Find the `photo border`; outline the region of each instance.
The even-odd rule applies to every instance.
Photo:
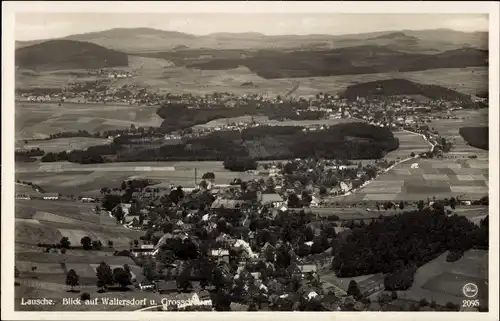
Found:
[[[318,320],[350,320],[369,317],[379,317],[388,320],[414,320],[418,319],[447,320],[451,318],[455,320],[498,320],[498,231],[490,230],[489,265],[489,313],[439,312],[333,312],[270,312],[162,312],[145,314],[140,312],[28,312],[14,311],[14,289],[12,271],[15,262],[14,251],[14,183],[15,179],[14,162],[14,101],[15,67],[13,63],[14,57],[14,14],[18,12],[68,12],[150,13],[154,12],[177,13],[346,13],[482,13],[489,13],[489,103],[492,107],[489,111],[489,139],[490,143],[489,156],[489,198],[490,226],[498,227],[499,202],[498,197],[498,178],[499,152],[498,147],[499,123],[499,3],[494,1],[407,2],[403,1],[389,2],[385,1],[295,2],[268,1],[256,2],[217,1],[193,2],[110,1],[86,2],[65,1],[16,1],[14,2],[2,2],[2,179],[2,222],[2,293],[1,314],[2,320],[133,320],[141,319],[160,320],[171,318],[178,320],[190,320],[194,318],[218,321],[235,317],[241,320],[253,320],[257,318],[271,318],[289,321],[302,319],[307,316]]]

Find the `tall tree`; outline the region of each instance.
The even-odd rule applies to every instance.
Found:
[[[97,281],[97,285],[99,288],[106,289],[108,285],[109,286],[114,284],[115,280],[114,279],[113,272],[110,267],[109,265],[104,262],[101,262],[99,266],[98,266],[96,270]]]
[[[127,286],[132,284],[131,282],[131,278],[130,274],[126,272],[123,268],[118,268],[120,267],[113,269],[113,276],[115,280],[122,288],[126,288]]]
[[[61,248],[65,249],[69,249],[71,245],[71,244],[68,237],[63,237],[62,239],[61,237],[60,244]]]
[[[73,291],[74,287],[79,285],[79,277],[75,271],[76,270],[70,269],[72,270],[69,270],[66,276],[66,285],[70,286],[71,287],[71,291]]]
[[[90,237],[89,236],[85,236],[81,239],[80,243],[83,247],[84,250],[90,250],[92,247],[92,241]]]
[[[352,295],[356,300],[359,300],[360,299],[362,295],[358,285],[356,281],[355,280],[351,280],[348,287],[347,293],[348,295]]]

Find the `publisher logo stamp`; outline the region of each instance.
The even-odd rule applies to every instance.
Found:
[[[468,283],[464,285],[462,291],[463,289],[463,294],[468,298],[472,298],[478,295],[478,288],[476,284],[472,283]]]

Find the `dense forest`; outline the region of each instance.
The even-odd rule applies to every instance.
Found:
[[[489,149],[489,126],[484,126],[482,127],[463,127],[459,129],[459,133],[466,142],[471,146],[485,150]]]
[[[456,100],[470,102],[471,100],[470,96],[458,92],[447,88],[436,85],[428,85],[416,83],[405,79],[391,79],[385,80],[374,81],[351,85],[347,87],[343,94],[344,97],[354,101],[358,97],[367,97],[379,95],[381,96],[402,95],[421,95],[436,100],[442,99],[452,101]]]
[[[394,273],[387,277],[387,282],[393,284],[394,288],[401,286],[393,279],[403,275],[413,275],[408,271],[414,271],[413,265],[420,266],[428,262],[447,251],[458,251],[463,252],[472,248],[488,248],[488,218],[483,219],[479,228],[465,217],[456,215],[448,216],[444,213],[444,208],[437,206],[433,208],[428,208],[387,217],[363,227],[353,229],[353,233],[347,239],[346,243],[337,249],[332,264],[333,269],[339,277],[350,277],[369,274],[382,273]]]
[[[152,161],[211,160],[224,161],[228,159],[245,159],[250,158],[256,160],[315,157],[319,158],[344,159],[378,159],[383,157],[386,153],[399,147],[399,142],[389,129],[370,125],[363,123],[347,123],[336,125],[324,130],[312,132],[302,132],[301,127],[262,126],[246,129],[241,132],[237,131],[216,132],[205,136],[184,141],[178,144],[166,145],[158,148],[140,149],[128,149],[116,141],[108,145],[93,146],[84,151],[76,150],[71,152],[47,153],[42,158],[42,162],[65,161],[81,163],[100,163],[108,161],[106,156],[115,155],[114,160],[119,162],[136,161]],[[230,166],[229,167],[251,169],[255,166]]]
[[[24,69],[33,69],[37,70],[42,69],[56,70],[57,69],[95,69],[109,67],[128,66],[128,55],[118,51],[108,49],[92,43],[67,40],[51,40],[30,46],[17,49],[15,53],[15,57],[16,65]]]
[[[161,126],[162,132],[167,133],[174,131],[188,128],[200,124],[204,124],[213,120],[251,115],[257,116],[258,115],[268,116],[269,119],[281,121],[285,119],[296,120],[315,120],[325,118],[325,113],[318,111],[301,111],[298,115],[295,109],[303,109],[307,108],[309,104],[305,101],[285,101],[281,104],[278,104],[256,100],[249,100],[237,108],[228,108],[222,105],[219,106],[211,104],[211,108],[189,109],[185,104],[175,103],[171,103],[165,104],[157,110],[157,114],[164,120]]]
[[[448,51],[436,54],[409,53],[390,49],[384,46],[363,45],[325,50],[291,51],[261,50],[246,58],[234,57],[218,57],[209,61],[195,62],[187,65],[187,67],[196,68],[204,70],[225,70],[245,66],[258,75],[266,79],[283,78],[308,77],[380,73],[384,73],[396,71],[415,71],[439,68],[462,68],[476,66],[487,66],[488,51],[469,48]]]

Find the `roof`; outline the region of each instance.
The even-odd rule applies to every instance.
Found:
[[[214,256],[225,256],[229,255],[229,250],[225,249],[215,249],[211,250],[211,255]]]
[[[44,192],[43,197],[59,197],[59,194],[57,193],[45,193]]]
[[[317,270],[317,266],[313,264],[307,264],[305,265],[299,265],[298,267],[301,272],[304,273],[316,272]]]
[[[239,200],[225,199],[217,199],[212,203],[211,207],[212,209],[221,208],[227,208],[232,209],[236,208],[242,204],[243,204],[244,201]]]
[[[121,207],[122,211],[125,216],[129,214],[129,211],[132,205],[133,204],[125,203],[121,203],[116,206],[116,207],[112,209],[112,212],[116,210],[119,207]]]
[[[283,198],[278,194],[274,193],[270,193],[268,194],[262,194],[262,203],[283,202]]]
[[[176,281],[167,281],[161,280],[157,283],[158,285],[158,289],[161,291],[172,291],[177,290],[177,285]]]

